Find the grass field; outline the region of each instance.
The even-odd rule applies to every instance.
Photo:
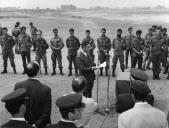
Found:
[[[25,25],[29,34],[29,22],[33,21],[36,26],[43,31],[43,35],[45,39],[49,42],[51,37],[53,36],[52,31],[53,28],[56,27],[59,29],[59,35],[63,38],[64,42],[69,35],[68,30],[70,28],[75,28],[75,34],[79,37],[80,41],[85,37],[84,32],[87,28],[91,30],[91,36],[96,40],[100,35],[100,29],[104,26],[107,30],[107,34],[112,40],[115,36],[116,30],[118,28],[122,28],[124,36],[127,32],[127,27],[132,26],[135,30],[139,29],[143,30],[143,37],[149,27],[153,24],[159,24],[159,22],[151,22],[129,21],[115,20],[107,19],[103,17],[93,17],[95,16],[86,17],[82,16],[82,17],[57,14],[48,15],[44,14],[39,15],[39,17],[37,13],[29,18],[21,18],[23,17],[15,18],[4,18],[0,21],[2,26],[9,27],[9,32],[14,25],[16,21],[20,21],[21,25]],[[52,88],[52,113],[51,115],[52,123],[56,123],[60,119],[60,115],[57,108],[56,109],[55,101],[58,97],[64,94],[71,92],[71,81],[73,77],[67,77],[68,71],[68,62],[66,58],[67,54],[67,50],[65,47],[62,51],[63,57],[63,64],[65,76],[60,76],[58,70],[56,76],[51,76],[39,75],[39,79],[48,86]],[[167,113],[169,109],[169,81],[166,80],[166,75],[161,74],[161,81],[152,80],[152,71],[145,71],[148,75],[150,80],[148,82],[153,94],[155,95],[155,107],[160,109]],[[0,99],[6,94],[12,91],[15,83],[22,80],[26,80],[27,76],[21,74],[23,70],[22,67],[21,57],[18,55],[15,56],[16,68],[18,72],[18,75],[14,75],[9,63],[8,74],[2,75],[0,73]],[[115,90],[114,88],[116,79],[111,77],[110,82],[110,87],[109,92],[110,96],[110,100],[113,107],[112,112],[105,121],[103,127],[108,128],[117,127],[117,119],[118,115],[115,111]],[[107,77],[103,76],[104,77],[99,78],[99,107],[103,110],[106,106],[106,97],[107,81]],[[6,111],[2,102],[0,108],[0,124],[6,123],[10,115]],[[94,117],[94,123],[93,127],[99,127],[104,117],[100,115],[96,114]],[[52,71],[50,55],[52,54],[50,48],[47,52],[48,59],[49,73],[53,72]],[[93,92],[93,98],[96,99],[96,90],[97,82],[95,81]],[[3,69],[3,64],[2,57],[0,54],[0,71],[4,70]],[[169,28],[169,24],[162,22],[161,21],[160,25],[164,25],[165,27]],[[97,49],[93,52],[95,52],[95,60],[97,63]],[[119,64],[116,71],[116,72],[120,72]],[[33,60],[36,54],[32,53],[32,58]],[[125,70],[129,72],[129,69]],[[27,13],[23,16],[28,15]],[[112,55],[112,49],[111,52]],[[44,72],[44,70],[41,71]]]

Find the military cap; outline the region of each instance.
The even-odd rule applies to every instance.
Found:
[[[67,110],[81,109],[85,107],[84,103],[82,101],[82,95],[77,93],[73,93],[71,94],[65,95],[61,97],[56,100],[56,104],[59,108],[61,110],[66,110],[69,111]]]
[[[151,93],[151,91],[147,84],[144,82],[140,80],[136,80],[132,81],[130,85],[131,87],[131,91],[132,91],[139,95],[144,95],[150,93]]]
[[[148,78],[147,74],[143,71],[137,68],[131,68],[130,71],[131,76],[136,80],[138,80],[147,81],[148,79]]]
[[[1,101],[7,103],[14,103],[20,101],[25,100],[29,97],[26,97],[26,90],[23,88],[19,88],[21,89],[18,89],[10,93],[2,98]]]

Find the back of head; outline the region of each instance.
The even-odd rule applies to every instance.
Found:
[[[26,72],[29,77],[34,77],[38,74],[40,67],[38,63],[39,62],[33,61],[29,63],[28,63],[26,67]]]
[[[87,83],[87,81],[85,77],[81,76],[76,76],[78,77],[74,77],[72,81],[72,88],[74,92],[78,93],[82,92],[85,87]]]

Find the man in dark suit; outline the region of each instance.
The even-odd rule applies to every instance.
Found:
[[[38,73],[40,68],[39,64],[35,61],[33,61],[28,64],[26,68],[26,72],[29,78],[29,79],[26,80],[18,83],[16,83],[14,90],[18,89],[19,88],[24,88],[27,90],[27,94],[29,98],[28,102],[27,100],[27,105],[26,109],[25,118],[28,122],[30,124],[35,127],[39,128],[43,128],[47,125],[51,123],[50,114],[51,116],[51,89],[47,86],[41,83],[36,76],[37,76]]]
[[[11,115],[12,116],[10,120],[6,123],[1,126],[0,127],[1,128],[33,128],[32,126],[26,123],[24,116],[26,108],[25,101],[27,99],[26,96],[26,90],[23,88],[21,88],[7,95],[0,100],[5,103],[5,107],[7,110]]]
[[[62,118],[61,119],[57,124],[53,124],[53,125],[46,127],[49,128],[77,128],[75,124],[74,123],[75,119],[76,120],[82,119],[81,118],[82,111],[85,106],[85,105],[82,101],[82,96],[81,94],[73,93],[71,94],[65,95],[61,97],[60,97],[56,100],[56,104],[59,108],[59,110],[61,114]]]
[[[86,86],[86,88],[83,93],[84,96],[87,97],[91,98],[92,96],[92,90],[94,82],[95,76],[94,71],[96,68],[95,66],[94,68],[94,63],[92,58],[89,54],[90,50],[90,44],[89,44],[85,42],[83,42],[82,45],[82,51],[79,52],[77,58],[77,65],[79,72],[79,74],[85,77],[88,83]]]

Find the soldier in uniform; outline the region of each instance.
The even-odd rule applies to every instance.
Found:
[[[86,38],[83,39],[82,43],[85,42],[89,43],[90,45],[90,53],[89,53],[93,60],[93,63],[95,58],[94,57],[94,53],[93,52],[96,46],[95,47],[94,39],[90,37],[90,30],[86,30]]]
[[[68,54],[67,58],[69,62],[69,68],[68,66],[69,72],[68,76],[71,76],[72,74],[72,63],[74,63],[75,74],[77,77],[78,73],[76,60],[77,56],[77,51],[78,51],[80,47],[80,43],[78,38],[75,36],[74,35],[74,30],[72,27],[70,30],[69,28],[70,38],[69,36],[66,40],[66,45],[68,49]]]
[[[56,67],[56,59],[57,59],[60,71],[60,75],[64,75],[62,71],[62,67],[63,69],[62,64],[62,56],[61,51],[64,46],[64,44],[62,38],[58,36],[58,29],[56,28],[53,29],[54,36],[50,41],[50,48],[52,49],[52,53],[51,57],[52,63],[53,71],[51,75],[55,75],[56,73],[56,69],[55,71]]]
[[[109,63],[109,52],[111,49],[111,42],[110,38],[106,36],[106,30],[107,29],[103,28],[101,30],[101,38],[100,36],[97,40],[97,44],[99,51],[99,59],[100,63],[102,63],[106,61],[107,62],[106,69],[105,67],[106,71],[106,75],[108,75]],[[103,68],[100,68],[100,76],[104,75],[103,74]]]
[[[155,34],[151,39],[150,46],[150,55],[152,62],[153,80],[154,79],[158,79],[158,80],[160,79],[159,75],[161,70],[161,66],[162,50],[164,49],[163,46],[164,41],[161,34],[161,30],[157,30],[156,32],[156,36]]]
[[[122,29],[117,29],[117,36],[114,40],[113,38],[112,46],[114,54],[112,62],[113,62],[112,69],[112,77],[115,77],[115,74],[116,66],[119,58],[120,64],[120,66],[123,73],[124,71],[125,66],[124,63],[124,54],[123,50],[125,49],[126,45],[124,38],[121,36],[122,32]]]
[[[166,67],[167,63],[168,51],[169,42],[168,41],[169,37],[168,39],[167,29],[165,28],[162,29],[162,34],[164,41],[164,47],[165,49],[163,51],[163,55],[162,64],[164,68],[165,66],[165,69],[163,73],[163,74],[167,74],[167,70]]]
[[[142,31],[141,30],[137,30],[136,33],[136,37],[133,42],[133,52],[132,57],[133,59],[132,64],[132,68],[136,68],[135,67],[138,62],[138,68],[142,70],[142,65],[143,57],[143,53],[146,48],[145,45],[146,47],[145,42],[145,40],[141,37]]]
[[[40,66],[41,60],[42,60],[45,70],[45,75],[47,75],[48,74],[47,69],[48,68],[47,63],[46,51],[49,47],[49,46],[45,39],[43,38],[42,37],[42,31],[40,30],[37,31],[36,47],[36,55],[35,59],[39,64]]]
[[[36,28],[33,24],[33,22],[30,22],[30,29],[32,42],[33,47],[33,51],[37,50],[36,49],[36,44],[37,32],[36,34],[37,30],[37,26]]]
[[[3,64],[4,68],[3,72],[0,73],[3,74],[7,73],[7,63],[9,57],[10,62],[14,72],[14,74],[17,74],[15,66],[14,57],[13,48],[15,44],[15,43],[12,36],[10,36],[7,32],[8,30],[5,26],[3,29],[3,35],[1,37],[1,44],[2,50],[3,62],[4,60]]]
[[[18,38],[21,32],[20,27],[20,22],[16,22],[16,23],[13,29],[12,30],[12,36],[14,37],[15,45],[15,53],[19,54],[19,47],[18,42]]]
[[[5,103],[5,107],[7,110],[11,115],[11,119],[6,123],[1,126],[0,127],[1,128],[34,128],[34,127],[28,124],[27,123],[24,117],[24,115],[26,111],[26,104],[25,104],[27,99],[29,98],[27,97],[26,96],[26,90],[24,88],[20,88],[22,89],[19,89],[10,93],[2,98],[1,101]]]
[[[132,34],[133,29],[134,28],[130,27],[128,29],[129,34],[128,34],[124,37],[127,47],[125,51],[125,68],[128,68],[128,58],[130,53],[131,63],[132,65],[132,52],[133,52],[132,48],[133,44],[133,40],[135,37],[136,36]]]
[[[26,67],[27,63],[28,63],[29,63],[31,59],[31,55],[30,50],[32,46],[32,42],[30,37],[26,32],[26,27],[24,26],[22,27],[21,28],[21,33],[18,38],[19,50],[22,58],[23,66],[24,70],[22,74],[26,74]],[[27,62],[25,61],[27,60]]]
[[[153,28],[149,28],[148,32],[145,36],[146,49],[145,50],[143,60],[143,64],[142,68],[145,72],[146,69],[150,70],[150,65],[151,61],[149,56],[150,54],[150,42],[153,35]],[[147,63],[147,67],[146,65],[146,61],[148,61]]]

